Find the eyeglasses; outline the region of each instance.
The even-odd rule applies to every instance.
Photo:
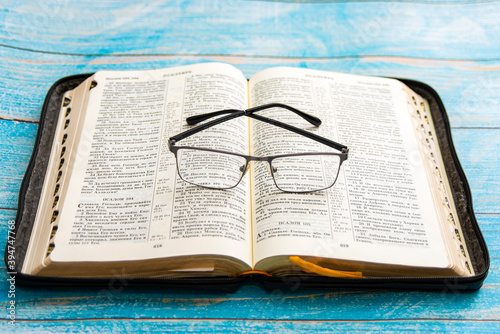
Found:
[[[209,189],[230,189],[236,187],[240,182],[248,168],[251,161],[268,161],[268,170],[272,176],[275,184],[281,191],[293,193],[305,193],[329,189],[336,181],[342,164],[348,157],[348,150],[346,146],[288,124],[255,114],[259,111],[271,108],[282,108],[291,111],[300,116],[315,126],[321,125],[321,119],[284,104],[272,103],[244,110],[230,109],[189,117],[185,120],[190,126],[217,116],[226,115],[185,131],[170,138],[168,142],[169,150],[176,156],[177,168],[180,178],[186,182]],[[263,157],[256,157],[218,150],[185,146],[176,146],[177,142],[190,136],[216,125],[242,116],[246,116],[299,134],[339,151],[341,153],[309,153],[287,154]]]

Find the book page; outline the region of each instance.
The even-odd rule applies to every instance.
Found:
[[[444,244],[426,175],[408,113],[407,104],[403,96],[401,83],[394,80],[341,74],[303,69],[275,68],[258,73],[250,82],[251,106],[275,102],[284,103],[319,117],[323,122],[320,127],[315,128],[297,116],[285,110],[272,109],[265,116],[305,129],[348,146],[349,158],[342,166],[336,184],[328,190],[305,194],[289,194],[281,192],[275,187],[264,163],[252,166],[254,218],[254,262],[268,257],[291,254],[358,261],[443,268],[451,264]],[[252,144],[251,151],[253,155],[262,156],[291,153],[332,151],[328,147],[306,138],[267,124],[252,120],[251,127]]]
[[[247,104],[247,81],[241,73],[231,66],[220,64],[201,64],[160,70],[142,71],[98,72],[94,79],[98,85],[91,89],[84,125],[75,156],[71,158],[72,177],[69,183],[68,195],[60,209],[60,223],[55,238],[55,247],[51,255],[52,261],[115,261],[147,259],[198,254],[222,255],[234,257],[246,263],[251,263],[249,182],[245,178],[237,188],[225,191],[216,191],[187,184],[177,174],[175,157],[168,149],[168,138],[189,128],[185,121],[188,116],[229,108],[245,109]],[[248,121],[242,118],[199,133],[182,141],[178,146],[183,145],[225,150],[248,155]]]

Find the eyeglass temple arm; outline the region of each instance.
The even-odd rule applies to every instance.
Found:
[[[255,114],[246,114],[244,110],[226,110],[231,112],[231,114],[227,116],[219,118],[185,131],[170,138],[169,141],[172,145],[181,140],[213,126],[244,115],[282,128],[304,136],[338,150],[347,154],[348,150],[347,146],[338,143],[317,135],[287,124]]]
[[[269,124],[274,125],[306,137],[321,143],[338,150],[344,153],[348,153],[348,147],[336,142],[315,134],[296,127],[282,122],[255,114],[246,114],[247,116],[261,121]]]
[[[226,113],[230,113],[230,115],[216,119],[212,121],[206,123],[187,130],[176,135],[170,138],[169,137],[169,142],[173,144],[176,142],[202,131],[216,125],[241,116],[245,115],[245,110],[229,109],[217,112],[216,113],[222,114]]]
[[[321,120],[317,117],[306,113],[287,105],[278,103],[271,103],[247,109],[245,114],[250,114],[266,109],[278,107],[291,111],[298,115],[310,123],[316,126],[321,126]],[[208,119],[225,114],[233,113],[237,110],[232,109],[228,109],[199,115],[192,116],[187,118],[186,121],[189,125],[193,125]]]

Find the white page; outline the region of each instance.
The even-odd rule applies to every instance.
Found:
[[[250,80],[251,106],[274,102],[285,103],[319,117],[324,123],[317,129],[289,111],[274,111],[266,116],[312,131],[349,147],[349,158],[343,165],[336,184],[330,190],[306,194],[286,194],[278,191],[263,166],[252,168],[254,212],[254,262],[272,256],[289,255],[315,256],[360,261],[434,267],[446,267],[450,264],[443,240],[429,187],[408,113],[407,104],[403,97],[401,83],[393,80],[300,69],[274,68],[259,73]],[[328,147],[292,133],[257,121],[252,121],[251,129],[254,140],[251,152],[256,156],[317,151],[329,151]]]
[[[51,256],[52,261],[109,261],[134,260],[198,254],[211,254],[231,256],[251,264],[249,183],[244,179],[239,187],[229,191],[214,191],[187,184],[178,177],[174,155],[167,149],[168,138],[188,128],[184,119],[191,115],[229,108],[245,108],[247,103],[247,82],[241,73],[232,66],[214,63],[148,71],[98,72],[95,77],[98,85],[92,89],[85,124],[73,165],[73,176],[69,185],[69,194],[60,213],[60,222]],[[200,133],[178,144],[223,149],[247,155],[248,121],[243,118]]]

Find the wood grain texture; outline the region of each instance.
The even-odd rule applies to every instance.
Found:
[[[277,321],[255,320],[200,320],[194,321],[189,319],[165,320],[150,319],[146,321],[141,321],[128,319],[118,320],[85,320],[63,321],[54,322],[48,327],[46,322],[34,321],[25,322],[21,320],[17,328],[24,333],[40,333],[48,329],[52,332],[65,332],[76,333],[85,331],[87,333],[130,333],[134,332],[161,333],[169,332],[182,333],[186,332],[207,333],[252,333],[256,332],[265,333],[283,332],[288,333],[312,333],[316,334],[331,333],[363,333],[367,332],[400,333],[416,332],[453,333],[461,332],[472,333],[494,333],[500,331],[500,325],[496,320],[476,321],[437,321],[433,320],[425,321],[412,320],[378,321],[311,321],[291,320]]]
[[[471,187],[477,218],[490,252],[491,268],[483,287],[477,292],[461,294],[435,292],[352,289],[266,291],[258,284],[244,284],[234,295],[195,290],[137,289],[115,285],[102,289],[74,288],[35,288],[16,286],[16,332],[165,332],[315,332],[466,332],[495,333],[500,329],[500,161],[500,30],[498,1],[409,0],[384,2],[304,1],[107,1],[28,0],[20,2],[0,1],[0,237],[0,256],[5,248],[8,222],[15,218],[20,184],[33,148],[43,100],[52,83],[63,76],[106,69],[140,69],[176,66],[209,61],[220,61],[234,64],[248,77],[259,70],[274,66],[292,66],[350,73],[409,78],[426,82],[436,89],[444,101],[451,123],[455,147]],[[6,269],[2,262],[0,271],[0,332],[12,332],[5,311],[9,301]]]
[[[136,54],[185,55],[231,55],[316,58],[363,56],[407,56],[421,58],[461,59],[498,59],[498,46],[500,39],[498,23],[498,3],[440,3],[384,2],[298,3],[263,1],[113,1],[109,2],[99,1],[85,2],[54,0],[42,1],[32,0],[0,6],[5,18],[0,25],[0,30],[5,31],[0,38],[0,43],[9,47],[63,54],[96,55]]]

